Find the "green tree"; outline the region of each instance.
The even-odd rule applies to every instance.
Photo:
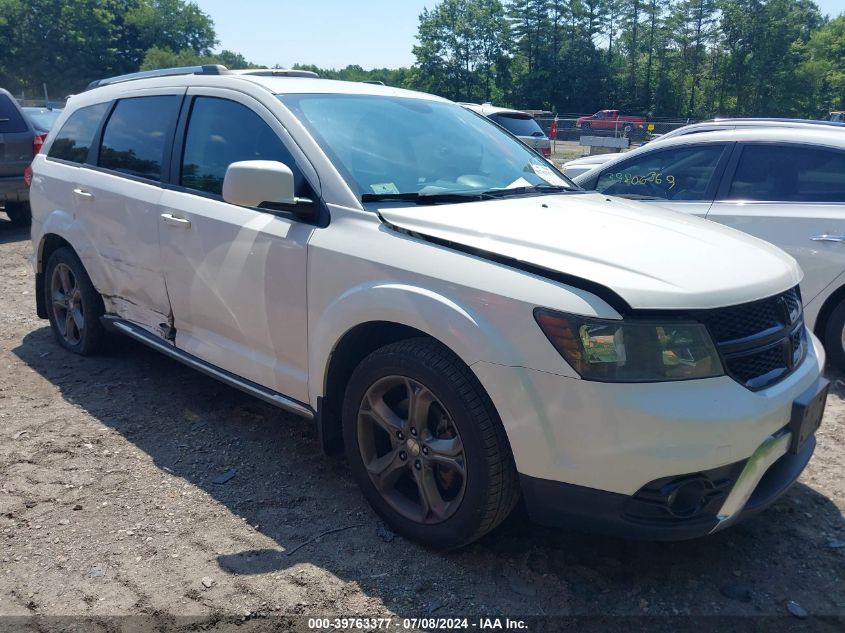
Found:
[[[412,49],[417,61],[412,80],[415,87],[446,96],[456,100],[490,100],[497,81],[497,73],[509,44],[509,25],[505,17],[503,7],[498,0],[445,0],[431,10],[425,9],[421,15],[418,36],[419,44]]]

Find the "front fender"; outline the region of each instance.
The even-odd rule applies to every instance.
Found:
[[[449,348],[469,366],[481,360],[505,364],[516,364],[519,356],[509,337],[498,331],[493,324],[470,306],[462,305],[451,298],[430,289],[392,281],[375,281],[353,287],[339,296],[313,319],[310,331],[309,360],[309,394],[312,404],[326,392],[326,378],[330,356],[345,334],[358,325],[375,321],[386,321],[414,328],[438,340]],[[507,310],[507,306],[501,306],[499,310]]]

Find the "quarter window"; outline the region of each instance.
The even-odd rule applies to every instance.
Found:
[[[256,113],[244,105],[225,99],[210,97],[197,97],[194,102],[187,131],[182,161],[180,185],[214,194],[221,194],[224,177],[228,166],[233,162],[249,160],[270,160],[282,162],[291,168],[294,174],[296,194],[300,195],[304,180],[291,155],[272,128]]]
[[[826,202],[845,202],[845,152],[795,146],[769,144],[763,145],[751,145],[744,147],[730,186],[728,199],[759,201]]]
[[[120,100],[117,104],[105,127],[98,162],[99,166],[134,176],[156,180],[160,179],[165,147],[177,115],[181,97],[173,95],[137,97]]]
[[[85,163],[87,159],[90,148],[109,103],[103,103],[81,108],[70,115],[54,139],[48,153],[48,157],[79,163]]]
[[[707,190],[725,148],[725,144],[709,144],[693,147],[689,146],[647,153],[639,157],[610,168],[602,173],[596,184],[596,190],[605,194],[635,198],[654,198],[672,200],[703,200],[707,198]]]

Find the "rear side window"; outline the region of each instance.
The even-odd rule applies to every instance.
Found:
[[[19,110],[9,97],[4,94],[0,94],[0,133],[16,133],[25,132],[29,129]]]
[[[49,150],[48,157],[79,163],[85,163],[92,143],[105,113],[110,103],[103,103],[81,108],[70,115],[56,136]]]
[[[173,95],[138,97],[119,100],[105,127],[99,155],[98,166],[135,176],[155,180],[160,180],[165,147],[177,116],[181,97]]]
[[[503,127],[516,136],[529,137],[544,137],[544,133],[538,124],[533,118],[513,115],[501,114],[492,114],[489,118]]]
[[[753,201],[836,202],[845,202],[845,152],[797,146],[768,144],[764,145],[751,145],[744,147],[730,185],[728,198]]]
[[[234,162],[248,160],[274,160],[286,164],[294,173],[296,191],[299,195],[304,180],[291,155],[273,130],[254,111],[239,103],[225,99],[210,97],[197,97],[194,102],[187,130],[183,155],[180,184],[186,187],[215,194],[221,194],[224,177],[228,166]]]
[[[717,166],[725,148],[725,144],[709,144],[697,146],[687,146],[660,151],[650,152],[610,168],[601,174],[596,185],[596,190],[605,194],[635,198],[654,198],[670,200],[705,200],[708,196],[707,191]]]

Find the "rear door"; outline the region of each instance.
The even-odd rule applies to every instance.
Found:
[[[728,160],[730,143],[724,142],[710,142],[697,144],[684,144],[665,149],[643,152],[629,159],[606,167],[581,184],[588,189],[594,189],[604,194],[618,196],[658,205],[682,212],[702,217],[706,215],[715,196],[720,176]]]
[[[76,186],[73,191],[78,215],[99,254],[106,281],[103,293],[107,310],[162,336],[168,336],[171,323],[171,311],[160,258],[158,204],[162,194],[162,176],[168,170],[173,137],[185,87],[132,91],[133,96],[117,100],[112,106],[95,142],[94,168],[79,170]]]
[[[33,159],[33,142],[34,132],[16,105],[8,95],[0,93],[0,178],[17,177],[22,177],[25,169]]]
[[[774,142],[770,143],[738,143],[717,197],[706,218],[738,229],[775,244],[795,257],[804,272],[801,288],[804,302],[808,303],[845,270],[845,150],[794,143]]]

